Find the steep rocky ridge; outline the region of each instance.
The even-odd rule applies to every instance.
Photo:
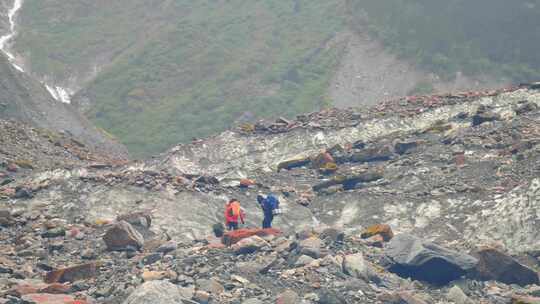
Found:
[[[3,55],[0,58],[0,71],[3,76],[0,82],[0,119],[11,119],[21,121],[37,127],[57,132],[65,132],[73,136],[86,144],[90,148],[115,155],[119,158],[127,158],[127,150],[112,137],[105,132],[97,128],[89,121],[78,112],[78,110],[69,105],[64,104],[53,99],[42,84],[29,76],[14,69]]]

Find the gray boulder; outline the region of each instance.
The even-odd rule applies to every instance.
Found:
[[[459,278],[474,269],[478,262],[477,259],[467,254],[456,252],[430,242],[424,241],[414,236],[406,234],[400,234],[392,239],[388,245],[385,253],[392,262],[388,270],[403,277],[410,278],[438,285],[444,285],[451,281]]]
[[[179,287],[167,281],[151,281],[143,284],[136,289],[122,304],[165,304],[176,303],[181,304],[194,303],[188,299],[192,297],[192,291],[186,291]]]

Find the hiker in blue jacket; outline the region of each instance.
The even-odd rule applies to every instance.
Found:
[[[261,207],[263,211],[264,217],[262,225],[263,229],[270,228],[272,227],[272,223],[274,215],[279,210],[279,200],[273,194],[269,194],[265,199],[265,197],[261,195],[257,195],[257,200]]]

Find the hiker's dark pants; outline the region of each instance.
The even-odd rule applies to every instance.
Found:
[[[238,230],[238,222],[229,222],[227,225],[227,229],[230,230]]]
[[[272,227],[273,215],[271,211],[269,212],[264,212],[264,216],[263,223],[262,222],[263,229],[270,228]]]

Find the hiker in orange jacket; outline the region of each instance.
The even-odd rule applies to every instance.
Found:
[[[238,228],[238,220],[240,219],[241,223],[244,224],[244,213],[242,209],[238,200],[236,199],[232,199],[226,204],[225,213],[226,226],[228,230],[237,230]]]

